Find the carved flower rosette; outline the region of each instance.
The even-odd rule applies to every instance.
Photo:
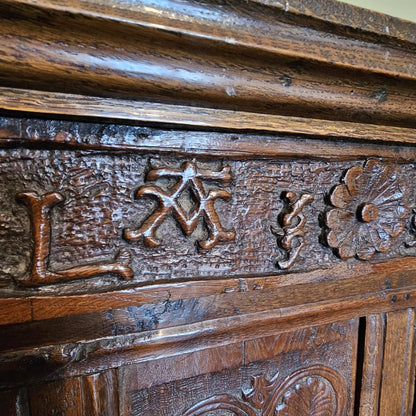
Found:
[[[392,239],[400,235],[404,229],[404,219],[408,212],[408,208],[404,198],[407,190],[405,182],[400,179],[399,169],[389,165],[383,165],[379,160],[369,159],[363,167],[357,166],[351,167],[346,173],[340,184],[333,189],[330,194],[330,201],[335,208],[326,213],[326,225],[329,230],[326,237],[328,245],[332,248],[341,259],[355,257],[362,260],[368,260],[377,252],[387,252],[391,246]]]

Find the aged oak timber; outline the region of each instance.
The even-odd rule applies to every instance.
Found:
[[[0,0],[0,416],[336,416],[415,416],[416,200],[416,24],[329,0],[209,0],[126,1],[118,0]]]

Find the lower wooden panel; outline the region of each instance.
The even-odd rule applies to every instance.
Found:
[[[125,365],[109,370],[104,369],[106,360],[102,361],[103,370],[98,373],[34,384],[28,388],[0,392],[0,400],[6,407],[0,415],[39,416],[228,416],[286,416],[290,415],[351,416],[354,408],[355,382],[358,329],[358,319],[303,329],[237,343],[159,358],[155,360]]]
[[[82,391],[82,382],[81,378],[72,378],[61,381],[34,387],[35,388],[30,389],[30,404],[31,416],[45,416],[49,415],[76,416],[83,414]]]
[[[362,389],[360,402],[360,416],[371,416],[376,414],[380,416],[388,416],[395,415],[406,416],[412,413],[414,394],[415,364],[415,309],[407,309],[379,315],[367,316],[366,340]]]
[[[118,398],[118,390],[117,371],[110,370],[97,374],[89,375],[82,377],[71,378],[36,386],[29,389],[30,416],[118,416],[119,403]]]
[[[294,415],[352,415],[354,403],[355,369],[358,325],[357,319],[345,322],[312,328],[246,342],[244,346],[244,365],[237,365],[240,347],[235,345],[227,347],[229,353],[207,350],[198,356],[199,362],[184,361],[180,356],[154,362],[151,370],[148,364],[138,364],[122,368],[120,372],[120,415],[147,416],[185,416],[208,415],[222,416],[235,415],[245,416]],[[181,376],[187,374],[192,375],[192,366],[212,371],[186,378]],[[157,377],[154,369],[158,369]]]

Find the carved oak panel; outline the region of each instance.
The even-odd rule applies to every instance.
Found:
[[[279,267],[297,271],[329,267],[346,257],[352,262],[370,259],[377,261],[403,255],[415,255],[416,251],[412,244],[412,208],[415,198],[415,173],[412,165],[396,165],[372,159],[366,162],[278,161],[195,159],[133,154],[110,155],[98,152],[1,150],[0,198],[1,238],[2,243],[0,281],[2,285],[50,283],[81,277],[92,280],[68,283],[68,290],[76,291],[98,283],[104,287],[204,277],[278,273]],[[352,213],[342,211],[342,204],[351,204],[341,193],[350,192],[349,183],[363,168],[366,176],[361,192],[363,196],[351,205]],[[294,202],[285,202],[282,195],[285,191],[306,199],[298,208]],[[34,208],[47,194],[55,198],[52,205]],[[375,184],[370,193],[365,190],[372,180]],[[344,218],[346,214],[352,216],[353,226]],[[385,205],[376,205],[379,198],[384,198]],[[35,281],[26,279],[30,269]],[[35,234],[41,230],[44,236],[37,238]],[[364,255],[361,246],[371,251]],[[374,230],[363,235],[363,229]],[[42,264],[45,271],[35,269]]]
[[[185,357],[155,360],[151,366],[141,364],[125,367],[120,370],[121,390],[121,415],[148,416],[156,414],[163,416],[227,416],[231,415],[244,416],[270,416],[297,415],[342,416],[350,414],[354,401],[354,377],[357,331],[358,327],[356,320],[310,328],[246,342],[244,348],[236,344],[228,346],[218,355],[215,349],[202,351],[198,355],[198,361],[191,361]],[[243,366],[237,366],[238,347],[245,362]],[[198,376],[191,373],[198,368],[202,371]],[[148,377],[143,377],[139,375],[147,373]],[[214,368],[214,362],[221,362]]]

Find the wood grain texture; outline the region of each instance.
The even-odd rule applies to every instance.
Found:
[[[0,254],[4,267],[0,274],[4,286],[10,288],[26,280],[30,264],[37,264],[36,251],[30,244],[35,229],[47,230],[45,220],[36,227],[30,225],[33,214],[16,201],[16,195],[30,191],[42,195],[57,192],[65,197],[65,201],[51,209],[47,222],[51,224],[49,236],[50,249],[48,270],[58,276],[62,274],[60,294],[82,293],[98,287],[100,291],[165,282],[214,278],[278,274],[277,262],[284,256],[271,229],[279,226],[277,218],[283,206],[282,191],[307,192],[315,199],[302,210],[311,230],[305,236],[305,246],[290,271],[302,272],[332,267],[340,261],[321,240],[326,230],[320,218],[334,206],[326,200],[332,188],[341,182],[346,169],[362,169],[363,161],[331,162],[300,160],[293,163],[279,160],[222,160],[201,158],[194,160],[160,155],[114,154],[52,150],[4,149],[0,151],[2,167],[0,182],[4,190],[1,196],[2,238],[5,248]],[[404,244],[411,240],[411,213],[403,208],[413,203],[415,192],[414,168],[411,164],[402,165],[370,159],[368,165],[380,167],[384,173],[381,177],[375,170],[373,179],[379,181],[390,172],[395,172],[397,184],[406,183],[399,195],[385,180],[386,189],[376,188],[370,202],[378,204],[379,193],[390,200],[380,202],[380,215],[373,224],[383,223],[382,231],[400,224],[389,233],[388,246],[382,246],[371,260],[381,261],[415,254],[416,248]],[[145,179],[149,171],[173,172],[190,163],[208,176],[200,179],[203,192],[217,200],[209,205],[210,217],[199,208],[189,182],[177,198],[183,212],[182,221],[175,212],[163,211],[163,218],[158,215],[164,204],[150,196],[133,197],[143,186],[150,186],[165,198],[179,184],[167,178]],[[154,231],[154,237],[162,243],[155,247],[147,247],[143,238],[131,239],[126,236],[126,230],[136,230],[155,215],[159,218],[154,225],[148,224]],[[201,241],[207,241],[215,234],[222,240],[210,248],[201,246]],[[118,252],[129,254],[129,267],[116,260]],[[224,168],[229,172],[230,180],[223,184],[217,177]],[[133,278],[128,282],[118,271],[122,268],[132,270]],[[69,275],[84,278],[65,283],[65,272],[79,270]],[[42,294],[56,293],[55,285],[45,285]],[[337,228],[342,235],[350,231],[347,226]],[[359,235],[366,224],[350,233]],[[347,259],[351,265],[357,264],[356,259]]]
[[[119,416],[119,397],[118,372],[114,370],[110,370],[95,374],[94,374],[83,377],[82,382],[82,389],[83,411],[82,415],[95,416]]]
[[[27,389],[23,388],[21,389],[0,391],[0,416],[30,416],[28,405]]]
[[[217,390],[229,394],[233,381],[233,369],[241,367],[243,358],[241,345],[236,344],[216,349],[206,350],[178,357],[167,358],[138,365],[124,366],[120,371],[120,398],[121,414],[156,414],[177,415],[177,406],[188,406],[185,401],[195,400],[197,394],[212,394]],[[298,377],[298,383],[305,379],[311,380],[317,377],[327,377],[334,382],[327,370],[323,371],[324,367],[341,374],[348,392],[335,385],[330,388],[343,395],[337,398],[338,406],[333,408],[338,410],[344,406],[351,406],[351,400],[344,404],[340,404],[344,398],[351,396],[354,383],[354,342],[357,327],[356,321],[330,325],[327,329],[320,327],[305,331],[283,334],[274,341],[283,341],[286,346],[283,350],[275,349],[272,353],[269,347],[266,356],[253,356],[248,353],[257,363],[243,368],[236,373],[242,375],[245,385],[256,374],[261,374],[269,367],[267,374],[273,374],[279,368],[278,384],[282,384],[279,391],[285,392],[285,388],[290,389],[290,381],[296,372],[296,367],[302,369]],[[113,372],[106,372],[81,378],[69,379],[30,388],[30,401],[33,414],[51,415],[82,414],[94,415],[117,414],[117,387]],[[297,395],[308,394],[301,389],[285,404],[290,407],[298,400]],[[253,341],[252,345],[258,345],[263,349],[267,343],[271,343],[271,339]],[[304,346],[313,343],[314,347],[306,352]],[[147,395],[158,394],[159,400]],[[342,351],[342,361],[338,355],[338,351]],[[175,393],[174,386],[181,386]],[[304,351],[301,357],[297,354]],[[292,365],[296,360],[298,365]],[[265,409],[262,414],[268,414]],[[146,396],[142,394],[146,390]]]
[[[147,389],[176,381],[183,380],[211,373],[217,373],[227,370],[243,366],[243,347],[242,343],[233,344],[231,341],[228,346],[197,351],[188,354],[184,354],[137,364],[123,366],[119,369],[120,391],[120,407],[122,410],[121,414],[131,414],[132,410],[131,395],[140,390]]]
[[[128,128],[127,137],[120,137],[113,126],[113,135],[110,128],[106,127],[106,141],[93,137],[85,141],[71,123],[36,120],[28,131],[22,129],[14,130],[11,126],[15,120],[6,120],[7,126],[1,130],[0,146],[12,145],[16,142],[25,141],[44,143],[54,142],[70,147],[117,149],[117,145],[127,150],[151,151],[157,149],[161,151],[174,151],[182,153],[204,153],[211,156],[213,150],[218,155],[225,154],[248,157],[254,155],[299,157],[312,155],[321,158],[350,158],[355,154],[363,156],[382,156],[392,158],[391,149],[379,144],[379,142],[415,143],[416,135],[413,128],[399,127],[375,124],[374,118],[367,123],[361,123],[327,119],[305,118],[296,116],[274,115],[256,112],[220,110],[193,106],[174,105],[92,96],[84,96],[73,94],[0,87],[0,108],[4,110],[32,113],[41,113],[42,109],[54,117],[67,116],[90,117],[128,122],[161,123],[176,126],[188,126],[203,129],[211,128],[235,131],[266,131],[274,133],[311,137],[312,141],[298,140],[285,141],[280,139],[277,146],[270,146],[276,139],[257,137],[248,139],[242,134],[223,135],[190,133],[179,135],[167,132],[163,138],[158,135],[150,136],[151,140],[143,141],[144,135],[150,135],[147,129]],[[367,142],[377,142],[377,146],[348,143],[348,149],[339,143],[321,142],[316,138],[361,140]],[[394,156],[397,160],[409,153],[413,154],[413,149],[400,148]],[[136,131],[141,141],[131,140],[131,136]],[[96,136],[93,125],[88,134]],[[216,140],[206,139],[214,136]],[[62,130],[55,130],[59,125]]]
[[[160,287],[153,287],[148,290],[144,288],[136,288],[128,290],[102,293],[67,296],[49,296],[28,298],[28,300],[31,304],[33,312],[33,321],[69,315],[85,314],[110,309],[119,309],[125,307],[131,307],[149,304],[156,304],[165,302],[169,300],[171,296],[171,292],[168,288]],[[0,322],[6,324],[7,320],[5,319]],[[16,299],[14,303],[18,303],[19,299]]]
[[[244,292],[277,290],[282,287],[326,281],[333,281],[358,278],[377,281],[372,290],[376,290],[380,287],[388,290],[412,285],[416,283],[410,278],[411,274],[416,268],[415,260],[411,257],[386,263],[370,265],[358,265],[352,268],[344,263],[327,270],[319,269],[313,272],[292,274],[289,279],[277,276],[265,276],[247,277],[236,279],[229,279],[207,280],[147,286],[127,290],[96,293],[67,295],[35,296],[29,298],[33,312],[33,321],[41,320],[73,315],[104,311],[111,309],[119,309],[159,303],[183,301],[189,299]],[[393,274],[396,269],[406,270],[410,273]]]
[[[315,19],[346,26],[363,31],[373,32],[411,42],[415,42],[414,23],[402,20],[386,15],[333,0],[327,0],[323,2],[312,0],[293,0],[288,4],[276,1],[272,2],[265,0],[254,0],[254,2],[279,10],[284,11],[286,16],[293,21],[296,17],[301,21],[313,26]],[[69,3],[63,0],[52,1],[42,0],[17,0],[21,3],[38,5],[70,12],[80,12],[97,16],[124,20],[137,18],[143,15],[142,10],[125,2],[117,1],[112,2],[115,7],[109,8],[105,2],[98,2],[90,0],[73,1]],[[146,9],[149,17],[158,11]]]
[[[23,322],[32,320],[32,315],[31,304],[30,300],[26,299],[6,298],[0,298],[0,325],[12,324],[18,322]]]
[[[305,19],[305,16],[353,28],[362,31],[366,31],[380,34],[406,41],[414,42],[416,38],[412,22],[399,19],[367,9],[350,5],[339,1],[329,0],[322,2],[314,0],[291,0],[289,4],[289,11],[285,2],[273,2],[273,6],[279,8],[283,9],[287,12],[299,15],[300,19]],[[253,0],[260,3],[269,4],[266,0]]]
[[[55,382],[33,387],[34,388],[29,389],[30,411],[31,416],[50,416],[54,415],[69,416],[78,416],[83,414],[82,389],[81,378],[70,378],[57,382]]]
[[[0,258],[0,414],[27,416],[231,416],[298,416],[407,415],[414,411],[416,274],[415,172],[416,142],[416,25],[331,1],[149,0],[0,0]]]
[[[414,259],[408,258],[372,266],[367,266],[352,270],[347,267],[325,270],[318,270],[312,274],[299,274],[289,280],[283,279],[255,277],[242,279],[178,283],[134,290],[70,296],[50,296],[29,298],[32,304],[35,323],[0,327],[3,335],[3,348],[8,345],[27,345],[32,342],[37,343],[61,342],[81,335],[85,337],[117,335],[138,332],[166,327],[176,323],[189,323],[237,314],[256,312],[273,308],[282,308],[306,303],[323,301],[336,303],[345,297],[357,299],[356,307],[365,307],[365,302],[360,305],[359,298],[360,294],[374,295],[374,302],[379,302],[381,308],[399,308],[415,301],[410,295],[414,290],[416,283],[414,271],[416,267]],[[405,292],[409,290],[407,298],[397,298],[394,302],[390,302],[390,296],[398,291]]]
[[[379,414],[380,388],[380,381],[382,377],[384,353],[385,335],[385,314],[367,315],[366,320],[365,340],[362,376],[359,407],[359,412],[360,416],[371,416]]]
[[[385,268],[385,274],[377,274],[374,280],[365,276],[360,279],[350,279],[348,285],[321,282],[314,285],[297,285],[263,293],[256,290],[257,295],[251,295],[247,292],[211,297],[189,302],[181,301],[163,305],[115,311],[106,314],[77,316],[72,319],[48,320],[28,326],[2,326],[3,350],[0,371],[0,385],[29,383],[28,373],[34,376],[33,381],[53,378],[59,376],[70,376],[81,375],[87,372],[96,372],[103,368],[117,367],[126,363],[143,362],[158,358],[192,352],[205,348],[227,345],[231,339],[240,341],[325,323],[409,307],[416,307],[416,286],[397,288],[414,278],[414,272],[404,273],[396,263],[391,270]],[[81,337],[91,340],[72,343],[70,341]],[[34,353],[32,345],[39,345]],[[12,351],[19,345],[19,352]],[[364,286],[369,284],[367,294]]]
[[[409,257],[404,259],[394,260],[388,263],[376,264],[364,264],[358,265],[353,268],[346,264],[340,264],[330,269],[311,272],[292,274],[289,280],[284,276],[261,276],[232,279],[205,280],[157,285],[105,292],[83,294],[30,296],[24,299],[18,298],[0,299],[0,303],[4,301],[6,305],[4,314],[0,323],[4,326],[14,315],[16,323],[32,319],[28,314],[31,308],[34,321],[80,314],[84,314],[109,310],[153,304],[224,294],[275,289],[283,286],[303,284],[329,280],[333,281],[368,276],[371,281],[377,274],[382,279],[387,279],[389,288],[411,286],[413,281],[407,279],[404,273],[400,279],[389,280],[389,274],[398,269],[412,272],[416,267],[414,259]],[[19,314],[15,315],[7,313],[11,308],[18,307],[23,302],[27,314],[23,319]]]
[[[204,353],[214,366],[209,373],[202,372],[193,374],[191,369],[180,369],[172,371],[172,380],[160,374],[154,378],[152,373],[158,369],[158,362],[153,368],[149,380],[138,378],[139,374],[146,372],[148,365],[127,366],[120,372],[120,378],[125,382],[121,397],[121,415],[199,415],[208,414],[216,409],[219,414],[228,414],[227,410],[239,415],[266,416],[271,414],[271,409],[279,411],[278,415],[293,414],[284,412],[305,409],[309,412],[315,410],[315,415],[329,407],[333,415],[350,414],[352,401],[354,394],[354,363],[356,346],[357,320],[328,326],[314,327],[307,331],[289,332],[267,340],[258,339],[251,344],[262,351],[274,342],[287,347],[281,350],[277,348],[271,353],[254,356],[248,353],[255,360],[249,364],[247,358],[244,367],[235,360],[230,368],[227,358],[231,353],[226,354],[219,360],[224,364],[217,366],[208,358],[208,354],[220,354],[223,349],[206,351],[199,354],[202,359]],[[174,369],[181,361],[176,357],[163,360],[164,368]],[[315,397],[310,396],[310,391],[315,391]],[[320,396],[326,397],[324,401],[320,401]],[[308,348],[312,343],[315,348]],[[279,401],[284,394],[285,399]],[[206,369],[206,363],[201,368]]]
[[[354,362],[354,355],[356,352],[358,332],[358,323],[356,319],[352,320],[328,325],[310,327],[293,332],[284,332],[278,335],[248,340],[244,342],[244,364],[248,365],[253,362],[269,359],[284,354],[292,354],[302,361],[306,356],[309,359],[319,360],[319,354],[318,349],[327,344],[326,350],[336,357],[337,355],[336,351],[340,351],[344,350],[347,355],[345,360],[350,363]]]
[[[277,312],[285,308],[293,314],[296,306],[299,306],[299,316],[308,304],[315,302],[334,306],[339,305],[340,312],[349,305],[353,308],[372,308],[378,303],[380,308],[399,308],[405,304],[414,305],[413,293],[416,283],[413,271],[409,272],[400,271],[356,277],[332,282],[323,280],[313,283],[270,287],[265,289],[239,291],[189,299],[170,300],[162,303],[116,309],[108,309],[111,304],[103,304],[105,310],[100,313],[81,314],[17,325],[0,327],[1,340],[0,349],[4,351],[14,347],[19,348],[71,342],[80,338],[85,340],[99,337],[116,336],[166,329],[175,325],[197,324],[201,322],[223,318],[224,323],[229,319],[247,314],[255,314],[263,311],[265,315],[268,309],[273,309]],[[390,303],[391,297],[399,291],[409,293],[409,299],[402,298]],[[359,299],[367,294],[365,302]]]
[[[411,414],[413,405],[414,393],[415,361],[415,309],[408,309],[401,311],[393,312],[386,314],[386,330],[384,350],[384,357],[382,371],[382,377],[380,381],[380,405],[379,412],[380,416],[397,415],[405,416]],[[401,357],[401,360],[394,359],[394,357]]]
[[[410,42],[395,42],[387,36],[377,34],[358,36],[344,25],[321,24],[311,18],[309,28],[302,19],[298,22],[280,8],[254,2],[205,3],[190,1],[180,5],[174,2],[148,7],[145,2],[130,5],[120,2],[112,5],[110,14],[105,4],[95,5],[89,2],[72,2],[55,6],[50,2],[17,2],[3,1],[0,5],[0,33],[2,52],[0,85],[4,86],[78,94],[108,98],[129,98],[159,102],[258,112],[325,119],[333,119],[335,114],[332,109],[337,108],[335,119],[407,126],[414,126],[415,46]],[[38,112],[50,112],[39,102],[36,106]],[[38,21],[43,21],[43,31],[36,30]]]

